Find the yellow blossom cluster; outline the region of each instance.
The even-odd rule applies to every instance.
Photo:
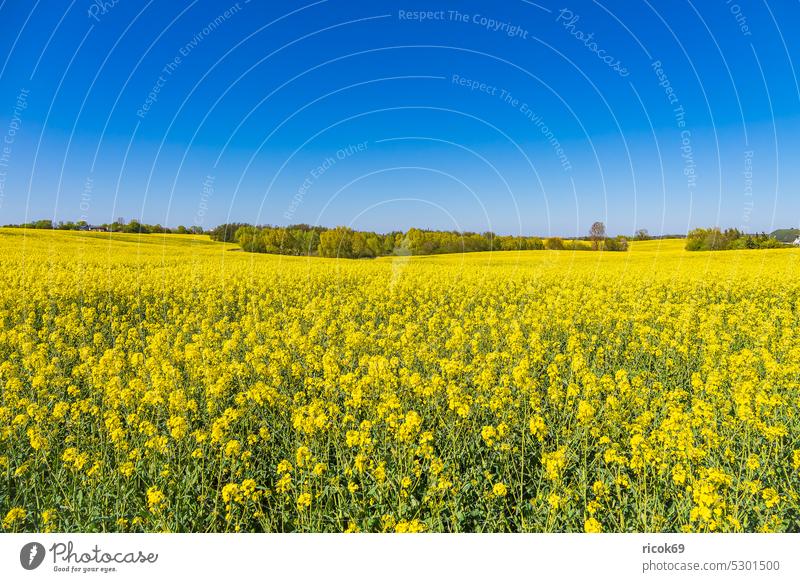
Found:
[[[247,254],[204,237],[0,230],[0,516],[3,531],[347,531],[351,532],[492,531],[799,531],[800,434],[800,252],[791,250],[685,253],[680,240],[634,243],[629,253],[503,252],[356,261]]]

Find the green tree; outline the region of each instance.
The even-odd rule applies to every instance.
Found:
[[[599,250],[601,242],[605,239],[606,235],[606,229],[604,223],[598,221],[594,222],[590,228],[589,237],[592,242],[592,246],[594,250]]]
[[[353,232],[351,228],[340,226],[330,230],[326,231],[320,234],[319,254],[324,257],[353,258]]]

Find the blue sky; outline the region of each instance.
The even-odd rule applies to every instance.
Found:
[[[585,233],[592,221],[603,220],[612,234],[646,228],[652,233],[682,233],[695,226],[721,225],[757,231],[800,225],[798,149],[800,90],[794,65],[800,47],[791,26],[800,19],[798,3],[741,1],[487,2],[348,2],[343,0],[262,2],[74,1],[23,2],[5,0],[0,13],[0,224],[43,218],[105,222],[120,216],[152,223],[212,226],[222,222],[342,224],[383,231],[412,227],[568,236]]]

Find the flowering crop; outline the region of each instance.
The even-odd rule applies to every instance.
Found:
[[[792,250],[685,253],[681,241],[635,243],[630,253],[514,252],[358,261],[245,254],[202,237],[0,230],[0,515],[4,531],[799,531],[800,253]]]

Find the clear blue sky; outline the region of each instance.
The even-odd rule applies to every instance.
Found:
[[[800,10],[798,2],[717,1],[505,2],[433,1],[135,2],[131,0],[3,1],[0,9],[0,224],[43,218],[105,222],[120,216],[152,223],[212,226],[222,222],[343,224],[382,231],[419,227],[567,236],[585,233],[592,221],[603,220],[615,235],[646,227],[652,233],[682,233],[695,226],[735,226],[753,232],[800,224],[798,141],[800,102],[797,24]]]

